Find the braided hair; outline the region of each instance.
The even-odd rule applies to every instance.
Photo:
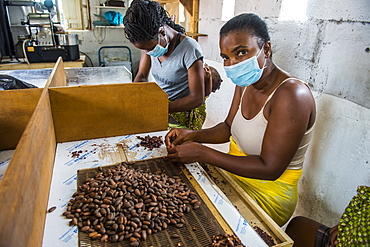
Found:
[[[145,0],[134,0],[129,7],[126,12],[124,19],[124,30],[126,38],[132,43],[138,43],[151,40],[152,39],[157,39],[158,37],[159,28],[164,25],[167,25],[179,32],[185,33],[185,29],[181,26],[177,24],[169,17],[168,13],[159,3],[155,1]]]
[[[258,44],[261,48],[265,42],[270,41],[270,37],[268,31],[267,24],[262,18],[255,14],[251,13],[244,13],[234,17],[224,24],[220,31],[220,37],[227,34],[232,31],[239,31],[243,30],[248,32],[252,35],[257,37],[258,39]]]

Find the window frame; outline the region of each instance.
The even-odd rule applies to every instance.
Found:
[[[57,12],[58,18],[62,26],[67,30],[91,30],[91,23],[90,4],[89,0],[77,0],[79,1],[71,0],[56,0]],[[73,6],[73,8],[69,7]]]

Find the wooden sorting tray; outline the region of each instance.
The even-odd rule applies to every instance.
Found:
[[[198,194],[198,198],[202,203],[198,209],[193,209],[188,213],[184,213],[185,224],[181,229],[171,225],[166,229],[149,235],[146,241],[140,241],[140,246],[147,247],[153,246],[158,247],[182,246],[193,247],[197,246],[202,247],[210,246],[212,236],[225,233],[232,233],[232,231],[224,221],[207,197],[201,190],[194,179],[189,179],[191,175],[183,171],[185,168],[172,164],[167,158],[155,158],[157,159],[142,160],[129,165],[130,168],[146,171],[153,173],[159,170],[163,170],[169,177],[178,176],[187,185],[190,190]],[[119,246],[130,246],[129,240],[125,240],[119,243],[104,243],[92,240],[88,237],[86,233],[79,231],[79,246],[89,247],[92,246],[104,246],[108,247]],[[77,186],[81,185],[89,178],[95,177],[96,174],[107,169],[110,169],[118,165],[113,165],[109,166],[103,166],[99,168],[93,168],[78,170],[77,182]],[[178,238],[173,238],[174,233],[180,236]]]
[[[241,215],[245,218],[252,227],[257,227],[264,231],[263,232],[269,236],[274,240],[275,244],[270,246],[279,247],[288,247],[293,245],[293,240],[285,233],[283,229],[278,226],[267,214],[234,180],[227,172],[222,169],[213,166],[208,164],[200,164],[202,166],[213,181],[228,198],[238,210]]]

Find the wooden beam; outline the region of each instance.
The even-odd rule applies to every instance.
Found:
[[[54,87],[67,86],[67,82],[66,75],[64,68],[64,63],[62,57],[59,57],[55,65],[54,66],[52,71],[46,83],[45,87]]]
[[[178,0],[159,0],[158,2],[161,4],[173,3],[177,3],[180,1]]]
[[[192,0],[192,9],[190,21],[190,28],[189,32],[192,33],[198,33],[198,29],[199,15],[199,0]],[[196,39],[198,38],[196,37],[195,37]]]
[[[193,15],[193,8],[194,6],[193,1],[195,0],[180,0],[180,2],[184,7],[190,14],[191,15]]]
[[[14,247],[23,246],[41,246],[42,242],[52,174],[54,163],[56,143],[52,115],[47,87],[45,88],[34,112],[19,142],[2,180],[0,184],[0,246]]]
[[[0,65],[0,70],[22,70],[37,69],[54,68],[55,64],[54,62],[40,63],[31,63],[29,66],[27,63],[23,62],[13,62],[12,63],[10,59],[3,59],[1,64]],[[65,68],[81,68],[85,62],[85,57],[86,56],[82,55],[79,57],[81,58],[76,61],[65,61],[64,64]]]

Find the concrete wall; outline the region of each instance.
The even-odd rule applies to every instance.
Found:
[[[303,215],[329,225],[336,224],[350,200],[355,194],[358,185],[370,185],[370,85],[370,5],[368,0],[353,0],[350,5],[346,0],[309,0],[306,13],[308,20],[303,22],[279,20],[284,0],[235,0],[235,15],[245,12],[254,12],[265,18],[269,26],[273,52],[273,60],[278,66],[309,83],[313,90],[317,105],[317,121],[313,140],[308,151],[300,184],[299,200],[295,215]],[[198,40],[205,54],[206,62],[218,68],[224,80],[220,90],[207,100],[207,126],[224,120],[230,104],[234,86],[225,76],[219,54],[218,33],[224,23],[221,19],[222,0],[201,0],[200,8],[199,32],[208,34],[207,38],[201,36]]]

